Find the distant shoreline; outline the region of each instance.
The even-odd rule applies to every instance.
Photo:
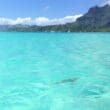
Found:
[[[20,24],[16,25],[0,25],[0,31],[11,32],[110,32],[110,5],[106,5],[102,7],[96,6],[95,6],[89,9],[89,11],[87,13],[80,17],[74,22],[65,24],[53,25],[44,26],[30,25],[24,25]]]

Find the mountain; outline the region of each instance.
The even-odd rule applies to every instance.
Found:
[[[89,32],[93,31],[97,32],[95,31],[109,31],[110,33],[110,5],[106,5],[104,6],[95,6],[89,9],[88,12],[81,17],[76,20],[76,22],[72,23],[64,24],[66,25],[49,26],[50,30],[55,31],[65,31],[63,32],[67,31],[65,32],[69,31],[72,32],[76,31],[80,32],[79,31],[85,32],[85,31]]]
[[[88,31],[110,31],[110,5],[106,5],[102,7],[100,7],[96,6],[89,9],[89,11],[81,17],[77,19],[76,23],[81,27],[85,27],[83,29],[87,30]]]
[[[74,32],[74,31],[77,32],[81,31],[84,32],[101,31],[101,32],[104,31],[104,32],[109,31],[110,33],[110,5],[106,5],[102,7],[96,6],[95,6],[89,9],[89,11],[81,17],[76,20],[76,22],[70,23],[68,23],[64,25],[58,25],[44,26],[40,26],[32,25],[34,26],[26,25],[7,25],[3,26],[5,25],[0,25],[0,31],[24,31],[39,32],[48,32],[52,31],[53,33],[53,31],[58,32],[69,32],[67,31]]]
[[[100,7],[96,6],[89,9],[89,11],[83,16],[77,19],[77,23],[81,24],[79,25],[85,25],[94,26],[98,27],[96,26],[104,26],[109,24],[110,22],[110,6],[108,5],[104,5],[106,6]]]

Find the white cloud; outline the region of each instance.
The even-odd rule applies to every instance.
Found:
[[[31,25],[42,25],[40,26],[50,25],[63,24],[73,22],[75,22],[77,18],[81,17],[83,15],[79,14],[81,15],[69,16],[67,16],[63,18],[57,18],[51,19],[44,17],[38,17],[34,19],[30,18],[31,17],[24,18],[20,18],[20,17],[16,19],[2,18],[0,18],[0,25],[11,25],[22,24],[26,25],[24,24]]]
[[[48,11],[50,8],[50,6],[45,6],[44,9],[44,11]]]
[[[110,0],[106,0],[102,3],[102,7],[103,6],[107,4],[110,5]]]
[[[14,20],[13,19],[5,18],[0,18],[0,24],[3,25],[9,25],[22,24],[31,24],[32,21],[31,18],[18,18]]]

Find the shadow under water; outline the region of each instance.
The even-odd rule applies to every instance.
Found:
[[[55,84],[59,84],[70,83],[74,83],[79,79],[75,78],[68,78],[70,79],[66,79],[53,83]]]

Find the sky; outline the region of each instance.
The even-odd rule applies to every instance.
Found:
[[[23,23],[28,24],[28,23],[32,24],[36,23],[38,25],[57,24],[55,23],[61,24],[59,23],[64,24],[66,22],[72,22],[76,20],[77,18],[81,16],[88,11],[89,8],[93,6],[103,4],[107,2],[110,2],[110,0],[0,0],[0,24],[12,24]]]

